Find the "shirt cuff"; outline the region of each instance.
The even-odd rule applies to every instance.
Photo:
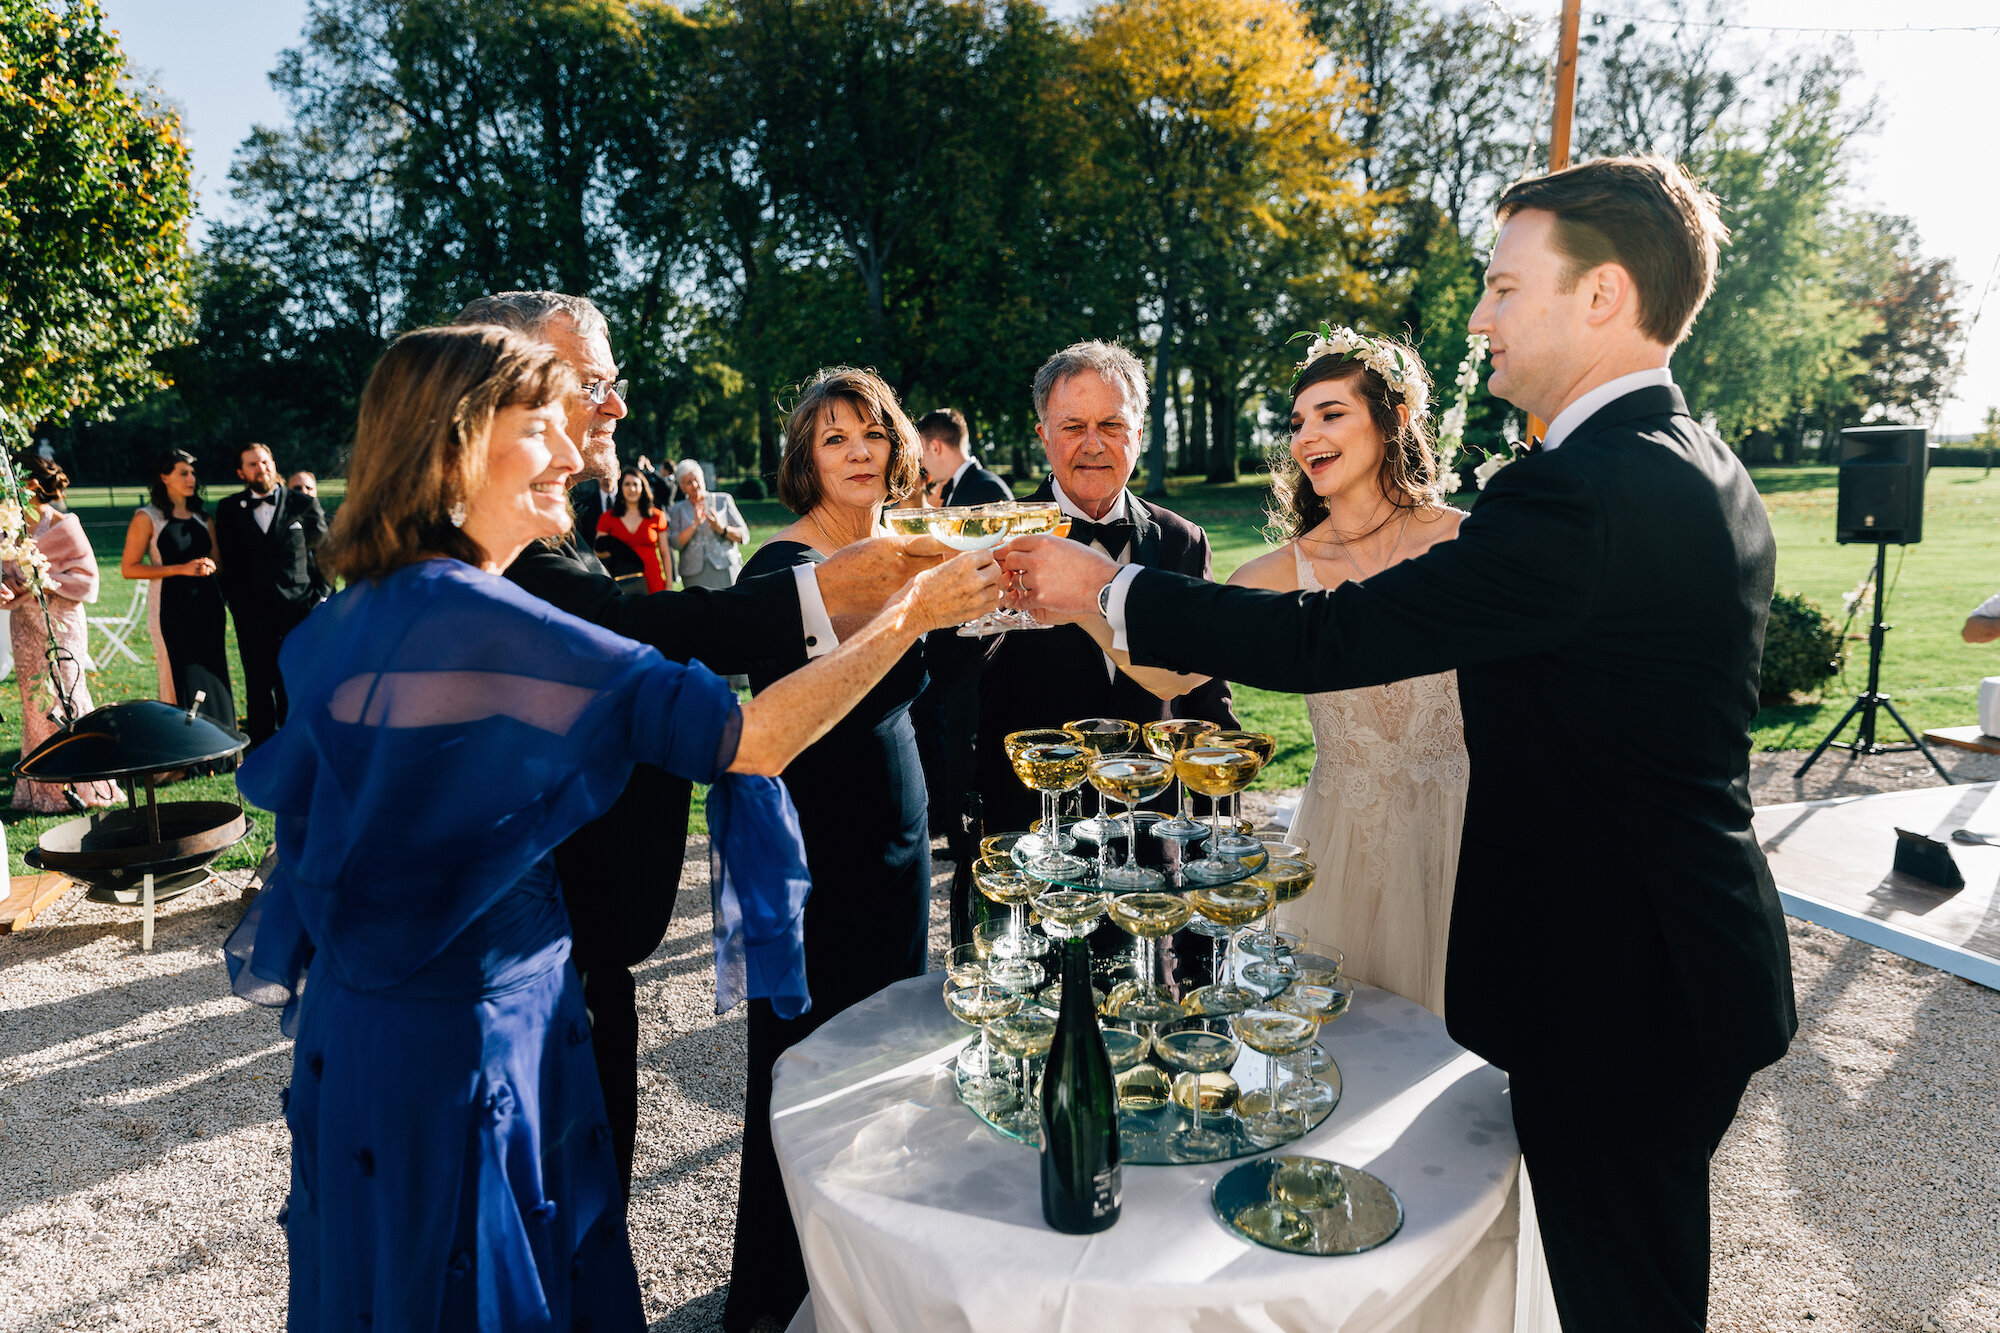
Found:
[[[807,660],[811,660],[832,652],[838,642],[817,581],[816,566],[809,563],[795,566],[794,571],[801,613]]]
[[[1129,563],[1119,571],[1110,582],[1110,591],[1107,601],[1107,620],[1112,631],[1112,645],[1115,650],[1130,652],[1125,615],[1126,598],[1133,581],[1144,566]]]

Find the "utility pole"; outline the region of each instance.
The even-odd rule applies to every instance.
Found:
[[[1555,103],[1547,170],[1552,173],[1569,167],[1571,134],[1575,99],[1579,38],[1581,0],[1563,0],[1557,64],[1554,80]],[[1528,422],[1528,439],[1539,439],[1546,432],[1546,423],[1531,415]]]

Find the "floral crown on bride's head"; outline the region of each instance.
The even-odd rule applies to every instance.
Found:
[[[1293,335],[1287,342],[1310,339],[1304,360],[1298,363],[1297,369],[1302,372],[1321,357],[1332,356],[1355,359],[1380,375],[1392,393],[1398,396],[1413,417],[1421,417],[1427,408],[1429,385],[1421,364],[1410,350],[1384,340],[1367,336],[1350,327],[1333,327],[1322,320],[1316,331],[1301,331]]]

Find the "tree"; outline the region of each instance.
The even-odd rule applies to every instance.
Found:
[[[1848,306],[1871,317],[1869,329],[1849,349],[1855,365],[1843,384],[1829,385],[1822,419],[1829,432],[1868,420],[1927,420],[1950,395],[1963,330],[1958,302],[1964,289],[1949,258],[1924,256],[1913,222],[1903,217],[1864,212],[1840,220],[1833,255],[1835,288]]]
[[[98,413],[164,381],[150,356],[184,339],[192,315],[183,292],[190,268],[186,245],[193,208],[188,151],[180,135],[179,117],[153,94],[127,84],[122,54],[96,0],[0,0],[0,410],[24,428],[43,418]]]
[[[1346,71],[1325,69],[1327,52],[1308,34],[1298,13],[1280,0],[1122,0],[1093,12],[1078,52],[1075,96],[1089,118],[1100,211],[1115,249],[1132,267],[1145,300],[1144,318],[1154,331],[1148,491],[1164,495],[1167,471],[1166,399],[1175,382],[1180,311],[1198,306],[1207,310],[1209,347],[1223,374],[1209,368],[1210,391],[1228,405],[1223,420],[1233,435],[1240,369],[1255,329],[1233,313],[1263,305],[1295,268],[1274,260],[1306,233],[1369,232],[1374,199],[1348,177],[1358,151],[1334,129],[1359,99],[1360,89]],[[1232,476],[1235,450],[1211,428],[1210,457],[1222,452]]]

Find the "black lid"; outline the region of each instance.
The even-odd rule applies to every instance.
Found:
[[[152,699],[114,703],[96,709],[57,732],[13,767],[14,776],[53,784],[114,779],[176,769],[233,755],[248,745],[248,737],[201,714]]]

